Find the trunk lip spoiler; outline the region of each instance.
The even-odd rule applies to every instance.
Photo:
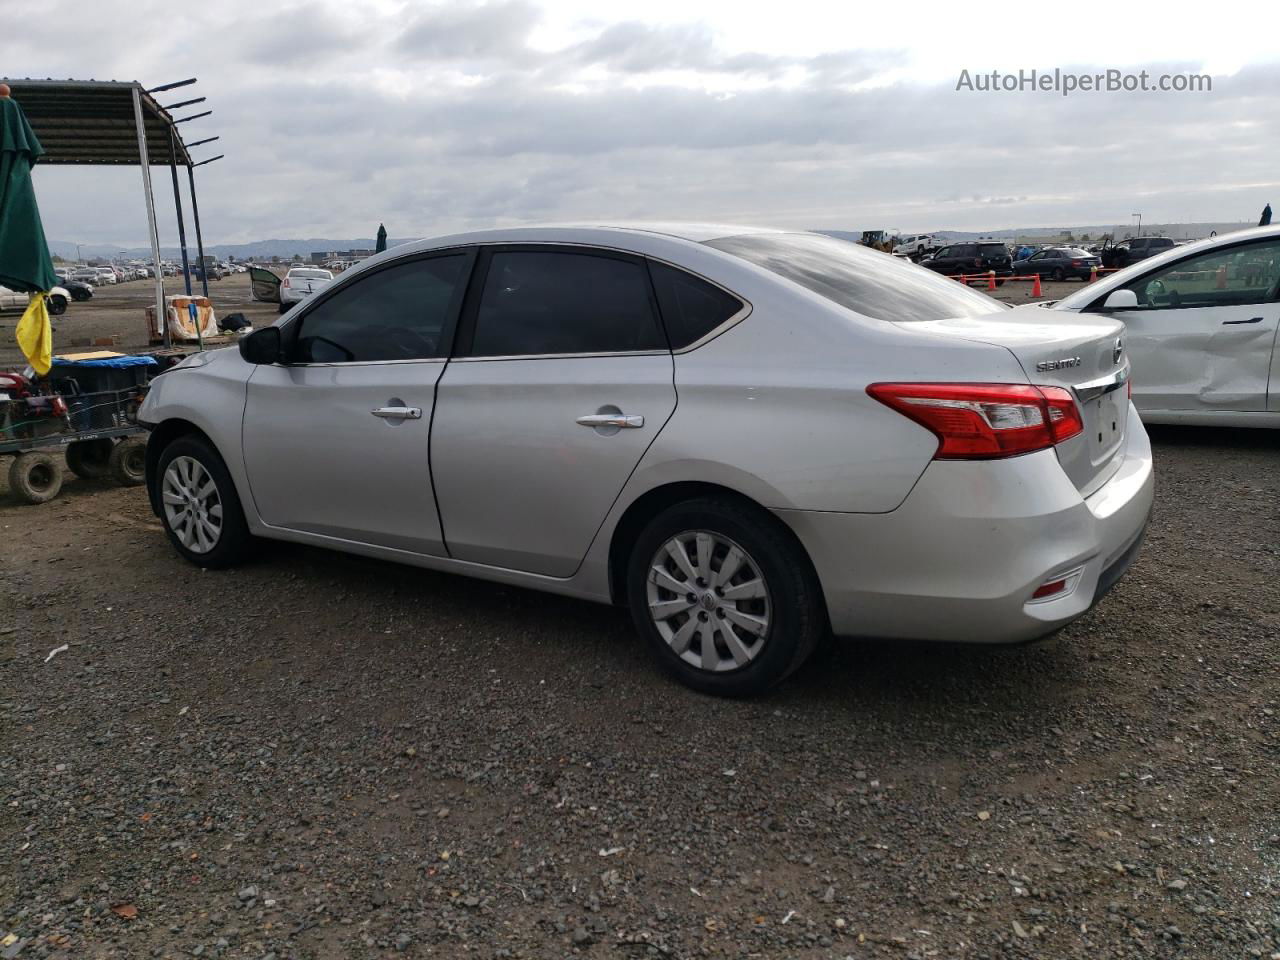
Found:
[[[1123,387],[1131,377],[1131,364],[1127,363],[1115,372],[1094,380],[1074,385],[1072,389],[1079,400],[1083,403],[1105,395]]]

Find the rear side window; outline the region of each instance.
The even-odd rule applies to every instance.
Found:
[[[742,310],[744,305],[739,299],[711,284],[682,270],[660,263],[650,261],[650,268],[664,325],[673,350],[680,350],[700,340]]]
[[[755,234],[709,240],[707,245],[741,258],[804,287],[845,308],[876,319],[898,322],[935,320],[989,315],[1009,308],[1004,304],[930,270],[862,246],[815,234]]]
[[[522,250],[492,253],[475,321],[471,356],[530,356],[556,354],[591,354],[663,350],[668,349],[653,308],[646,271],[641,262],[594,254]]]
[[[296,362],[360,362],[438,358],[445,354],[454,301],[461,280],[466,257],[458,254],[400,263],[377,271],[345,285],[309,309],[299,320],[291,358]]]

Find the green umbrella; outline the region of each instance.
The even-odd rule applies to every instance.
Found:
[[[387,233],[384,225],[380,224],[376,238],[375,253],[384,252],[387,248]]]
[[[18,103],[10,98],[6,89],[0,91],[0,284],[18,292],[45,293],[58,283],[44,233],[30,175],[31,167],[44,152]]]

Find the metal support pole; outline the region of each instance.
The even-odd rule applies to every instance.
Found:
[[[188,165],[189,187],[192,204],[194,223],[196,234],[199,262],[202,268],[201,279],[204,296],[208,297],[207,265],[204,259],[201,228],[197,202],[193,170],[192,166]]]
[[[166,347],[172,346],[165,307],[163,276],[150,173],[150,160],[142,107],[140,86],[134,85],[132,92],[135,123],[146,206],[155,275],[155,288],[157,319],[162,328]]]
[[[186,296],[190,297],[192,293],[188,255],[185,234],[185,227],[176,168],[176,146],[174,140],[174,134],[171,128],[169,138],[170,166],[182,260],[185,289]]]

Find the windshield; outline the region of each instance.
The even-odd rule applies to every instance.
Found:
[[[862,246],[814,234],[754,234],[707,240],[707,245],[746,260],[862,315],[891,322],[935,320],[988,315],[1007,308],[1004,304],[934,272]]]

